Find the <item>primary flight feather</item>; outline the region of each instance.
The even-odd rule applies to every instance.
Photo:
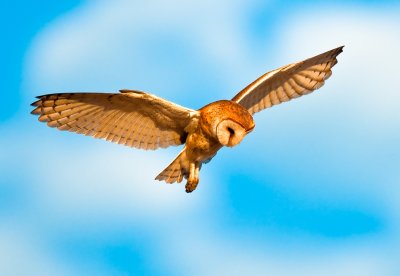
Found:
[[[211,103],[197,110],[186,108],[151,94],[139,91],[129,90],[120,90],[120,93],[62,93],[39,96],[37,101],[31,104],[36,107],[31,113],[39,116],[39,121],[46,122],[48,126],[87,135],[132,147],[149,150],[185,144],[184,148],[174,161],[155,178],[169,183],[181,182],[183,178],[187,178],[186,192],[191,192],[196,189],[199,179],[199,171],[202,164],[210,161],[221,147],[225,146],[232,147],[240,143],[246,135],[254,129],[255,125],[252,115],[262,110],[309,93],[321,87],[332,74],[331,68],[337,63],[336,57],[342,52],[343,46],[302,61],[290,64],[264,74],[241,91],[230,100],[222,100]]]

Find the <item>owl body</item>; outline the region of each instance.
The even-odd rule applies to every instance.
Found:
[[[187,156],[190,161],[195,162],[203,163],[211,159],[217,152],[222,146],[216,139],[205,132],[200,125],[199,126],[194,133],[189,134],[185,143],[185,148],[187,152]]]
[[[180,182],[185,178],[187,179],[186,192],[191,192],[196,188],[199,181],[199,172],[202,164],[209,162],[222,147],[235,147],[256,127],[252,115],[262,110],[307,94],[321,87],[332,74],[331,68],[337,63],[336,57],[342,52],[343,47],[339,47],[308,59],[281,67],[266,73],[254,81],[229,100],[220,100],[206,105],[198,110],[186,108],[145,92],[132,90],[120,90],[121,93],[62,93],[39,96],[37,101],[31,104],[36,107],[31,113],[39,116],[39,121],[46,122],[48,126],[70,131],[128,146],[148,150],[152,150],[185,144],[181,152],[170,165],[155,178],[169,183]]]
[[[186,189],[187,192],[192,192],[196,187],[199,181],[199,172],[201,165],[210,161],[223,146],[227,146],[231,147],[239,143],[247,134],[253,130],[255,125],[252,117],[248,111],[240,105],[232,101],[226,100],[221,100],[209,104],[198,110],[198,118],[194,119],[192,124],[187,129],[188,133],[183,150],[173,162],[162,172],[155,178],[158,180],[163,180],[168,183],[181,182],[183,177],[188,178]]]

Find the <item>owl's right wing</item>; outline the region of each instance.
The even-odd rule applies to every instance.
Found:
[[[32,104],[35,108],[32,113],[40,116],[38,121],[47,122],[48,126],[87,135],[132,147],[153,150],[159,148],[163,148],[174,145],[179,145],[185,142],[187,134],[185,128],[198,117],[198,111],[183,107],[148,93],[130,90],[121,90],[120,93],[70,93],[52,94],[36,97],[40,99]]]
[[[336,57],[342,52],[343,46],[342,46],[305,60],[295,63],[290,64],[269,72],[263,75],[250,84],[236,95],[232,100],[242,105],[252,114],[275,105],[279,104],[312,92],[322,86],[326,80],[330,77],[332,73],[331,69],[337,62]]]

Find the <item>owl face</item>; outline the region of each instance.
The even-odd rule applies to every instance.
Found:
[[[232,147],[237,145],[242,141],[244,137],[254,129],[255,125],[253,118],[247,110],[240,105],[230,101],[223,100],[212,103],[206,106],[201,109],[202,125],[211,136],[215,138],[224,146]]]
[[[227,119],[222,121],[217,125],[216,130],[216,134],[219,142],[224,146],[232,147],[240,143],[246,135],[248,133],[241,125],[230,119]]]

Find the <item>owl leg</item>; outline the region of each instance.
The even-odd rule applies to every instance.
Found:
[[[199,181],[199,163],[197,162],[192,162],[194,163],[190,163],[189,170],[189,177],[185,187],[186,188],[186,192],[189,193],[195,190]]]

